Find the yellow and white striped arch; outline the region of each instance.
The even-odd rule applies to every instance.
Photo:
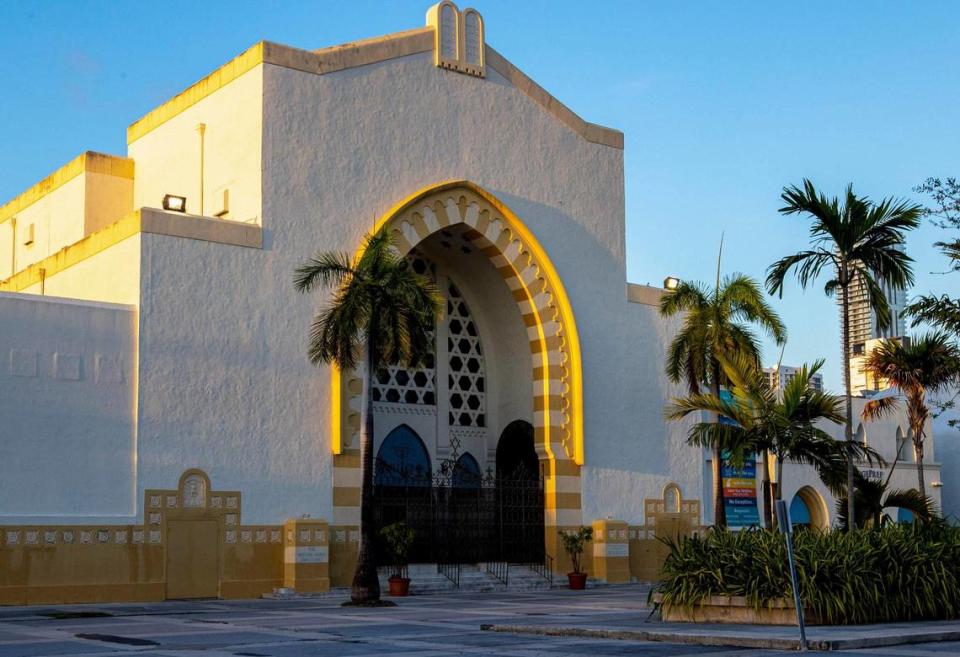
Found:
[[[398,247],[404,254],[438,230],[463,223],[466,235],[490,260],[511,291],[527,327],[531,357],[535,443],[545,470],[546,526],[578,525],[581,510],[579,466],[583,464],[582,389],[581,353],[573,312],[558,274],[534,235],[511,210],[488,192],[468,181],[458,180],[430,186],[404,199],[377,221],[376,229],[388,224],[397,237]],[[363,384],[357,373],[332,371],[332,446],[334,453],[334,525],[358,525],[359,515],[359,447],[360,417],[363,406]]]

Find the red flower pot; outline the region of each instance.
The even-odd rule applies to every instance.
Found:
[[[572,572],[568,573],[569,587],[572,590],[584,590],[585,588],[587,577],[587,573],[582,573]]]
[[[403,597],[408,595],[409,587],[411,579],[393,576],[388,579],[389,585],[389,595],[395,597]]]

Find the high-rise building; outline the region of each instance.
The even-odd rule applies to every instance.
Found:
[[[896,340],[909,345],[909,337],[905,336],[871,339],[859,344],[851,357],[849,373],[851,384],[851,390],[854,395],[870,396],[889,387],[887,379],[877,377],[865,370],[866,358],[885,340]]]
[[[850,299],[848,312],[851,356],[861,353],[866,342],[873,339],[901,337],[905,332],[905,308],[907,301],[906,290],[895,289],[888,281],[878,280],[890,309],[891,321],[888,327],[881,329],[877,326],[877,317],[876,312],[871,305],[867,291],[859,277],[852,282],[849,289]],[[838,302],[842,321],[843,303],[843,293],[841,289],[838,293]]]
[[[849,371],[843,374],[849,378],[853,394],[862,394],[881,389],[880,382],[872,380],[863,372],[863,364],[867,355],[882,339],[901,338],[906,334],[905,310],[907,302],[906,289],[897,289],[889,282],[882,279],[877,280],[887,301],[890,314],[890,324],[882,330],[877,324],[877,313],[871,304],[867,290],[861,279],[855,278],[849,288],[850,301],[848,306],[850,363]],[[837,294],[841,323],[843,319],[843,291],[839,289]]]
[[[782,365],[778,367],[763,368],[763,371],[769,386],[774,389],[783,389],[800,373],[801,368]],[[811,379],[813,387],[818,391],[823,391],[823,379],[821,374],[817,373]]]

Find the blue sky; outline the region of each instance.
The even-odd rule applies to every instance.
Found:
[[[585,119],[625,131],[628,275],[630,281],[658,283],[669,273],[687,279],[712,281],[719,235],[725,234],[724,272],[740,271],[761,279],[771,261],[806,244],[805,222],[777,215],[781,188],[809,176],[824,189],[838,194],[848,181],[868,196],[912,196],[911,188],[928,176],[960,175],[960,133],[956,119],[960,102],[960,4],[953,2],[682,2],[519,2],[476,0],[487,24],[487,41]],[[86,1],[0,4],[0,25],[4,25],[0,76],[7,88],[0,112],[4,156],[0,162],[0,198],[8,199],[86,149],[124,154],[126,125],[260,40],[267,39],[306,49],[422,26],[426,2],[202,2],[125,3]],[[792,285],[775,305],[791,331],[783,362],[792,364],[825,356],[827,385],[839,389],[838,312],[818,287],[804,293]],[[917,259],[915,293],[931,290],[960,295],[960,275],[941,276],[946,263],[929,245],[945,234],[927,224],[909,238],[909,252]],[[767,346],[767,361],[775,361],[779,351]]]

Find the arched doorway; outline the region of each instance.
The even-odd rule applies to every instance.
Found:
[[[829,521],[827,516],[825,502],[818,492],[809,486],[806,486],[797,491],[790,503],[790,519],[794,528],[805,528],[821,530],[827,529]]]
[[[544,248],[523,221],[493,195],[469,181],[459,180],[433,185],[409,196],[378,219],[376,227],[387,226],[396,238],[399,252],[405,255],[438,243],[484,256],[515,310],[524,352],[508,362],[522,364],[529,382],[526,398],[530,411],[517,413],[517,405],[509,406],[509,415],[528,417],[533,429],[534,449],[539,461],[536,470],[544,478],[540,543],[552,556],[562,557],[558,531],[576,528],[581,522],[580,466],[583,462],[582,373],[578,334],[572,308],[557,272]],[[350,528],[359,516],[357,484],[357,473],[364,373],[333,370],[332,377],[331,435],[334,457],[334,526]],[[455,378],[437,378],[436,405],[444,403],[443,382],[450,382],[450,428],[462,429],[464,448],[479,428],[488,427],[489,416],[480,410],[487,379],[472,372],[468,367]],[[430,383],[412,390],[403,389],[405,393],[428,405]],[[464,374],[470,387],[459,399],[453,398]],[[447,450],[442,426],[435,445],[449,454],[457,449]],[[438,350],[436,361],[445,367],[449,360]],[[437,409],[437,418],[447,417],[447,409]],[[494,450],[473,451],[483,457]],[[410,421],[420,431],[422,423]],[[471,338],[468,327],[463,338]]]
[[[540,465],[534,442],[534,430],[531,424],[523,420],[515,420],[507,425],[502,432],[496,448],[496,466],[497,476],[515,476],[521,473],[528,477],[533,478],[539,476],[540,470]]]
[[[528,563],[542,562],[544,558],[544,508],[544,492],[539,460],[536,452],[533,425],[523,420],[516,420],[509,423],[502,432],[497,444],[496,455],[496,487],[498,532],[505,561]]]
[[[389,431],[378,450],[374,463],[373,509],[377,527],[381,528],[401,521],[414,529],[414,542],[411,548],[411,555],[430,555],[431,536],[421,528],[429,527],[432,520],[432,485],[433,475],[428,450],[417,432],[404,423]],[[376,560],[381,565],[388,565],[389,554],[377,535],[375,540]]]

